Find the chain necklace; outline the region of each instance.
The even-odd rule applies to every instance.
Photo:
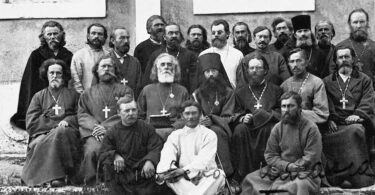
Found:
[[[350,82],[351,76],[348,77],[350,78],[348,78],[346,86],[344,91],[342,90],[341,85],[340,85],[338,80],[338,76],[336,74],[336,80],[340,91],[342,96],[342,99],[340,101],[342,104],[342,108],[345,109],[346,107],[347,102],[348,104],[348,100],[345,98],[346,92],[348,88]]]
[[[158,91],[158,95],[163,108],[160,112],[163,114],[161,115],[168,115],[165,113],[169,112],[166,110],[166,104],[169,98],[172,98],[170,99],[174,98],[173,91],[173,84],[171,84],[169,96],[168,95],[163,103],[160,93],[159,84],[157,86]]]
[[[54,109],[55,113],[55,115],[58,115],[59,110],[63,108],[62,107],[58,105],[59,99],[63,89],[61,90],[56,100],[56,98],[55,98],[50,90],[51,89],[48,89],[49,93],[52,97],[55,103],[55,104],[56,105],[51,108]]]
[[[180,52],[180,48],[179,46],[178,51],[176,57],[176,59],[178,59]],[[170,54],[169,53],[168,48],[166,46],[166,53]]]
[[[310,73],[307,73],[307,74],[303,82],[302,83],[301,87],[299,88],[298,93],[299,94],[301,95],[302,91],[302,89],[305,85],[309,77]]]
[[[262,91],[259,97],[260,98],[257,98],[253,91],[251,87],[251,85],[249,85],[249,88],[253,96],[257,103],[258,104],[254,105],[254,108],[258,109],[257,110],[261,108],[262,106],[260,103],[260,101],[267,87],[267,83],[266,81],[265,86]]]

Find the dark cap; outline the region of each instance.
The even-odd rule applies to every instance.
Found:
[[[198,57],[198,63],[202,68],[202,72],[203,72],[209,69],[215,69],[219,71],[221,71],[221,67],[223,67],[223,65],[221,61],[220,55],[216,53],[207,53]]]
[[[294,17],[291,20],[293,25],[294,31],[295,31],[302,29],[310,29],[311,31],[311,19],[309,15],[298,15]]]

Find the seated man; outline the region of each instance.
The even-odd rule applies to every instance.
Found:
[[[132,98],[125,97],[119,99],[117,103],[117,110],[118,114],[121,118],[121,120],[108,129],[102,143],[100,153],[100,161],[103,166],[106,183],[110,189],[111,194],[140,194],[145,195],[154,193],[156,183],[152,179],[155,173],[155,167],[158,163],[160,158],[160,152],[163,146],[162,139],[155,133],[155,129],[151,126],[147,124],[142,120],[138,120],[138,111],[136,103]]]
[[[358,67],[354,65],[354,51],[351,47],[343,46],[337,47],[333,56],[338,68],[338,70],[324,79],[326,87],[329,104],[330,114],[328,122],[329,130],[323,133],[323,150],[328,162],[326,173],[327,178],[331,185],[339,185],[345,180],[351,183],[352,188],[360,188],[374,184],[374,177],[365,174],[374,174],[371,167],[368,162],[364,173],[360,174],[358,170],[364,170],[363,163],[369,160],[368,150],[366,142],[373,133],[375,120],[374,110],[375,104],[373,84],[371,79],[365,74],[358,71]]]
[[[215,158],[217,147],[217,138],[214,132],[198,123],[202,113],[199,103],[189,100],[182,103],[183,117],[186,121],[185,127],[172,132],[165,143],[161,153],[160,161],[157,167],[157,172],[158,174],[156,179],[159,184],[166,182],[169,187],[178,195],[201,195],[205,194],[210,195],[214,194],[225,185],[225,175],[223,171],[217,168]]]
[[[119,98],[126,96],[134,97],[132,89],[123,85],[117,81],[118,69],[110,55],[104,55],[94,67],[93,66],[92,72],[94,76],[99,82],[99,83],[84,91],[80,98],[78,105],[78,118],[80,135],[83,140],[83,149],[84,155],[81,167],[81,173],[84,178],[84,182],[88,185],[95,184],[95,179],[97,166],[97,162],[101,143],[106,133],[106,126],[102,124],[111,117],[117,114],[116,103]]]
[[[185,100],[189,99],[189,94],[185,87],[177,83],[181,78],[181,73],[179,65],[177,59],[173,56],[167,53],[162,53],[155,59],[153,67],[151,73],[150,78],[154,83],[148,85],[144,87],[139,96],[137,102],[139,107],[140,117],[146,120],[146,122],[150,122],[150,118],[157,116],[173,117],[177,112],[176,108],[180,106]],[[168,128],[164,131],[158,131],[161,129],[157,129],[158,134],[165,140],[170,133],[172,129],[168,127],[169,126],[164,126]],[[162,123],[160,127],[160,128],[164,128]],[[154,121],[151,121],[151,125],[156,125],[152,123]]]
[[[29,142],[26,160],[21,177],[24,183],[29,186],[41,185],[50,181],[51,187],[57,187],[65,185],[65,179],[67,175],[70,179],[76,172],[75,167],[79,167],[80,153],[80,145],[77,118],[77,106],[79,95],[75,90],[69,89],[67,87],[69,75],[69,68],[64,61],[57,59],[48,59],[42,65],[40,69],[40,76],[42,80],[47,80],[49,84],[48,87],[36,93],[32,99],[26,115],[26,128],[29,134]]]
[[[316,123],[317,125],[321,125],[327,121],[329,114],[328,101],[325,87],[323,81],[318,77],[310,73],[306,70],[308,63],[307,55],[304,49],[297,48],[289,51],[288,61],[289,67],[293,74],[293,76],[289,78],[280,85],[284,92],[293,91],[301,95],[302,99],[302,116],[307,119],[311,121]]]
[[[246,176],[242,184],[243,190],[241,195],[254,194],[258,194],[259,190],[277,190],[299,195],[315,194],[319,192],[321,180],[318,168],[321,157],[322,144],[321,139],[321,135],[315,123],[304,118],[301,114],[301,106],[302,98],[298,93],[291,91],[282,95],[281,100],[281,104],[282,118],[280,122],[276,124],[271,133],[267,143],[267,147],[264,155],[267,162],[267,166]]]
[[[193,94],[194,99],[202,106],[203,117],[201,119],[200,124],[214,131],[218,138],[218,158],[216,162],[218,163],[228,177],[231,177],[233,173],[233,169],[230,157],[230,151],[229,146],[232,136],[232,132],[228,124],[231,120],[234,111],[235,101],[234,94],[222,63],[219,54],[215,53],[206,53],[198,57],[198,68],[205,79],[205,80],[197,90]]]
[[[263,156],[268,138],[272,128],[276,123],[280,116],[280,105],[279,100],[282,93],[282,89],[264,78],[268,73],[269,67],[265,58],[259,54],[253,56],[249,59],[247,71],[249,75],[249,84],[241,87],[235,91],[236,107],[235,109],[238,116],[234,120],[236,125],[233,134],[231,147],[232,161],[235,171],[234,179],[239,182],[248,174],[258,169],[261,162],[265,163],[264,156]]]

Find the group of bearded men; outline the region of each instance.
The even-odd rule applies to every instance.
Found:
[[[164,189],[160,188],[164,183],[177,194],[213,194],[227,186],[228,193],[235,194],[257,194],[261,192],[283,192],[295,194],[314,194],[324,185],[357,188],[373,185],[375,181],[370,158],[375,120],[373,83],[375,79],[375,43],[368,37],[369,15],[364,9],[355,9],[347,16],[351,36],[334,46],[331,41],[335,34],[334,25],[328,20],[318,21],[312,34],[310,15],[298,15],[289,20],[280,17],[272,20],[272,31],[266,26],[257,26],[252,33],[245,22],[237,22],[232,29],[234,47],[229,45],[230,28],[227,21],[219,19],[211,23],[211,47],[207,40],[207,30],[199,24],[188,27],[186,47],[180,46],[184,39],[180,26],[175,23],[168,23],[160,16],[154,15],[149,18],[146,25],[150,38],[137,45],[133,56],[129,55],[129,31],[123,27],[114,28],[110,33],[109,45],[112,49],[108,51],[103,47],[107,38],[107,30],[102,24],[96,23],[87,27],[87,45],[73,54],[65,48],[65,31],[59,22],[49,21],[43,25],[40,36],[41,46],[32,52],[26,66],[22,79],[17,113],[11,119],[13,124],[26,129],[29,134],[27,158],[22,174],[22,181],[29,186],[61,186],[82,181],[86,185],[91,185],[103,180],[115,194],[154,194]],[[276,42],[270,45],[273,31]],[[256,48],[249,47],[253,37]]]

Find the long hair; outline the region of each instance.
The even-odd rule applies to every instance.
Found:
[[[244,22],[238,22],[234,24],[232,28],[232,32],[234,35],[235,28],[236,26],[240,26],[242,25],[246,27],[246,30],[248,34],[247,39],[248,39],[248,43],[252,42],[251,30],[250,29],[248,25]],[[233,41],[234,43],[234,39],[235,39],[233,35]]]
[[[99,81],[99,76],[97,72],[100,62],[105,59],[110,59],[112,63],[114,68],[114,72],[116,76],[115,79],[115,81],[118,81],[120,73],[119,70],[118,66],[116,65],[114,60],[113,59],[110,54],[106,54],[104,55],[103,55],[93,67],[92,69],[92,73],[94,77],[95,80],[96,78],[96,83],[99,83],[100,79]]]
[[[290,32],[293,32],[294,31],[293,26],[290,21],[285,19],[286,18],[278,17],[274,19],[271,25],[272,27],[273,32],[275,33],[276,31],[276,27],[279,23],[286,22],[286,24]]]
[[[366,17],[367,25],[368,28],[369,24],[369,14],[362,8],[357,8],[359,9],[355,9],[351,11],[348,17],[348,20],[347,21],[350,26],[351,18],[352,14],[357,12],[364,13]]]
[[[41,32],[38,36],[41,44],[41,46],[43,46],[47,45],[47,43],[44,37],[44,33],[46,28],[49,27],[56,27],[60,30],[61,36],[61,40],[59,40],[60,42],[60,47],[64,46],[66,44],[65,37],[65,32],[61,24],[55,21],[46,21],[42,27]]]
[[[52,58],[51,58],[44,61],[39,69],[39,78],[44,81],[48,82],[48,77],[47,75],[49,66],[56,64],[60,65],[62,68],[62,77],[64,81],[64,85],[67,86],[68,82],[71,78],[70,70],[69,68],[63,60]]]
[[[158,82],[158,74],[157,65],[159,64],[159,60],[165,57],[169,57],[173,60],[172,61],[174,73],[174,82],[180,82],[181,80],[181,71],[178,60],[174,56],[164,52],[164,53],[159,54],[155,60],[154,61],[153,66],[151,70],[150,76],[150,80],[153,82]]]
[[[207,40],[207,31],[202,25],[198,24],[194,24],[190,26],[187,31],[187,35],[189,36],[190,32],[193,28],[199,28],[202,32],[202,43],[205,49],[210,47],[210,45],[208,41]],[[190,42],[188,39],[186,42],[186,46],[190,44]]]
[[[165,25],[166,23],[163,17],[159,15],[153,15],[151,16],[147,19],[146,26],[147,33],[150,34],[150,30],[152,26],[152,22],[157,19],[160,19]]]

